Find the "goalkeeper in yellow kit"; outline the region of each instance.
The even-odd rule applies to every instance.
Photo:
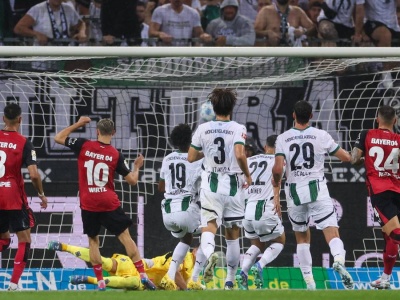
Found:
[[[104,278],[108,287],[113,288],[136,290],[144,290],[145,288],[141,283],[140,276],[135,267],[132,261],[128,256],[120,254],[114,254],[111,258],[101,257],[103,269],[108,272],[110,276]],[[143,259],[146,274],[159,289],[160,283],[162,279],[168,271],[172,256],[171,251],[164,255],[155,257],[151,259]],[[190,289],[196,289],[200,290],[206,288],[200,284],[193,285],[191,278],[192,273],[195,263],[196,252],[197,248],[192,251],[187,253],[182,264],[176,274],[175,281],[180,290],[187,290],[187,282],[191,282]],[[48,249],[53,250],[67,252],[87,262],[90,262],[89,255],[89,249],[84,247],[70,245],[52,240],[48,245]],[[70,277],[70,284],[93,284],[97,285],[97,277],[78,275]]]

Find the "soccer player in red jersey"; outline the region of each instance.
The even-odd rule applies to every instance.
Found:
[[[400,225],[399,221],[400,207],[400,183],[399,160],[400,135],[393,132],[393,126],[397,122],[395,110],[390,106],[384,105],[379,108],[377,117],[378,129],[365,130],[360,133],[356,141],[351,154],[351,160],[352,164],[360,164],[364,159],[366,171],[366,182],[372,205],[382,227],[385,243],[385,247],[383,255],[384,267],[384,271],[381,277],[371,283],[372,287],[380,289],[390,289],[390,279],[392,272],[398,253],[398,246],[400,243]]]
[[[140,153],[134,163],[134,170],[130,171],[122,154],[110,144],[115,133],[114,122],[110,119],[101,119],[97,124],[97,140],[93,141],[82,138],[69,138],[71,133],[91,122],[91,118],[83,116],[74,124],[58,132],[55,137],[56,143],[66,146],[73,150],[78,157],[79,191],[84,233],[89,237],[90,258],[98,283],[99,290],[105,290],[106,286],[102,273],[102,264],[99,246],[99,239],[98,235],[102,226],[117,236],[126,249],[127,255],[131,258],[141,277],[142,282],[148,289],[155,290],[155,286],[146,275],[137,246],[131,237],[128,228],[134,223],[125,213],[121,207],[120,202],[114,188],[114,176],[115,172],[123,176],[127,183],[134,186],[138,183],[139,170],[143,165],[144,158]]]
[[[14,260],[14,266],[8,290],[17,290],[19,280],[25,267],[29,253],[31,241],[31,229],[35,224],[33,213],[28,204],[24,186],[24,182],[21,170],[23,166],[27,167],[32,183],[41,201],[41,208],[45,209],[47,206],[47,200],[43,190],[41,178],[37,168],[36,153],[31,141],[18,132],[22,119],[20,106],[14,103],[5,106],[3,120],[5,124],[4,128],[0,132],[0,251],[6,250],[9,246],[11,242],[9,228],[16,232],[18,240],[18,248]]]

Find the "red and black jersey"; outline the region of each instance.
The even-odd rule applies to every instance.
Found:
[[[375,194],[390,190],[396,192],[400,193],[400,182],[399,159],[400,135],[384,129],[373,129],[363,131],[360,133],[355,144],[356,147],[363,151],[365,159],[365,163],[367,180],[367,184],[370,194]]]
[[[32,144],[31,141],[17,132],[11,131],[0,130],[0,210],[20,210],[23,208],[28,208],[28,204],[26,194],[24,188],[24,182],[21,170],[22,167],[26,167],[30,165],[37,164],[36,159],[36,153]]]
[[[67,138],[64,145],[71,148],[78,156],[79,191],[81,208],[88,211],[97,212],[112,211],[116,209],[120,206],[120,202],[114,188],[114,176],[116,172],[124,177],[128,175],[130,171],[126,165],[123,155],[111,145],[102,143],[98,141],[92,141],[81,138]]]

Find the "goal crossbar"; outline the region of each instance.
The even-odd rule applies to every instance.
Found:
[[[34,56],[41,57],[45,56],[50,57],[58,56],[77,57],[85,56],[98,57],[193,57],[201,56],[212,57],[236,57],[240,56],[253,57],[316,57],[333,58],[380,57],[400,57],[400,52],[398,48],[384,47],[282,47],[184,47],[107,47],[101,46],[97,47],[89,46],[81,46],[77,47],[67,46],[0,46],[0,57],[13,57]]]

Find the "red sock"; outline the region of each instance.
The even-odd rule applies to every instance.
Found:
[[[135,262],[134,263],[134,264],[136,268],[139,273],[145,273],[143,261],[142,263],[142,260],[140,260]]]
[[[9,246],[11,242],[11,238],[7,238],[5,239],[0,239],[0,252],[4,251],[4,250],[8,249]]]
[[[385,247],[383,255],[384,269],[384,273],[388,275],[392,275],[392,270],[396,262],[397,257],[398,253],[398,246],[397,244],[393,242],[391,238],[385,234],[384,235],[385,243]]]
[[[10,282],[17,284],[22,274],[26,264],[28,258],[30,247],[30,243],[23,242],[19,242],[21,243],[18,243],[18,248],[15,257],[14,262],[14,266],[11,279]]]
[[[100,264],[96,264],[98,265],[93,265],[93,269],[96,277],[98,281],[103,280],[103,278],[102,265]]]

